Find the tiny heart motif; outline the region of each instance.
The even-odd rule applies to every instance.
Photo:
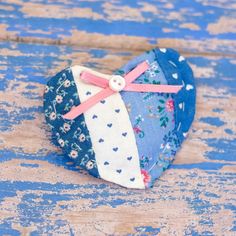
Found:
[[[194,88],[192,85],[188,84],[186,86],[186,90],[188,90],[188,91]]]
[[[104,139],[100,138],[99,140],[99,144],[100,143],[104,142]]]
[[[160,48],[160,51],[164,53],[166,53],[167,49],[166,51],[166,48]]]
[[[175,73],[173,75],[172,73],[172,77],[175,79],[178,79],[178,75],[179,74]]]
[[[182,56],[180,56],[178,60],[180,62],[184,61],[186,59]]]
[[[64,69],[49,80],[46,86],[44,96],[44,110],[46,121],[51,129],[53,143],[61,148],[66,158],[68,157],[83,169],[87,170],[90,175],[109,181],[128,188],[143,189],[152,187],[157,178],[169,167],[186,138],[194,118],[196,102],[196,89],[192,71],[184,57],[174,50],[169,48],[156,48],[133,59],[125,65],[109,75],[102,74],[88,68],[77,65]],[[142,92],[144,87],[155,89],[159,88],[157,92]],[[80,106],[89,108],[77,115]],[[67,113],[77,113],[76,117],[68,118]],[[177,92],[168,92],[170,87]],[[174,89],[183,85],[179,91]],[[94,102],[93,97],[100,98]],[[117,86],[123,83],[124,87]]]

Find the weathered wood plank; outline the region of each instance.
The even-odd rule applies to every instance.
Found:
[[[112,1],[97,0],[95,1],[77,1],[65,0],[57,2],[41,0],[26,1],[22,0],[9,0],[0,2],[0,27],[1,31],[0,40],[11,40],[19,42],[33,42],[53,44],[68,44],[80,46],[114,48],[123,48],[137,50],[147,50],[157,44],[162,47],[174,47],[184,51],[190,52],[194,51],[203,53],[210,52],[229,54],[235,54],[236,42],[236,5],[234,0],[228,0],[226,5],[223,0],[217,0],[211,1],[207,0],[179,1],[175,0],[169,1],[165,0],[161,1],[150,0],[145,2],[141,1],[122,0]]]
[[[42,111],[42,96],[45,83],[49,77],[70,64],[84,64],[105,73],[110,73],[138,53],[125,50],[121,51],[100,49],[90,49],[74,47],[33,44],[0,43],[0,170],[0,234],[20,235],[48,235],[52,234],[73,235],[146,235],[210,235],[235,235],[236,228],[235,217],[236,138],[235,110],[236,96],[236,85],[234,71],[236,61],[229,57],[212,56],[202,57],[193,54],[185,55],[192,65],[197,81],[197,111],[196,118],[188,139],[177,156],[175,163],[161,178],[152,189],[146,191],[128,190],[81,173],[79,169],[61,155],[60,151],[49,142],[49,133],[46,128]]]

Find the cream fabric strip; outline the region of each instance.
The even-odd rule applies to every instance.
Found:
[[[138,152],[135,138],[127,110],[123,101],[119,93],[116,93],[97,104],[84,113],[85,121],[90,134],[92,144],[94,151],[99,173],[103,179],[120,185],[129,188],[145,189],[145,187],[141,173]],[[85,70],[98,76],[109,79],[110,75],[101,74],[85,67],[77,66],[73,66],[72,71],[77,88],[80,101],[83,102],[101,90],[101,88],[90,84],[87,84],[80,79],[81,72]]]

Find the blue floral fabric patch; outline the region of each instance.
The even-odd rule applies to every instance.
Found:
[[[167,169],[172,162],[181,143],[185,137],[193,120],[195,109],[195,87],[192,72],[185,59],[172,49],[154,49],[143,54],[133,59],[116,72],[116,74],[125,74],[135,67],[143,61],[147,61],[150,66],[149,70],[135,81],[135,83],[148,84],[156,84],[185,85],[178,94],[150,93],[142,93],[121,91],[121,94],[129,112],[131,121],[136,138],[139,153],[141,170],[144,178],[145,185],[148,187],[152,186],[156,179],[161,175],[163,171]]]
[[[92,146],[89,133],[85,121],[84,116],[82,115],[73,120],[66,120],[62,118],[62,115],[69,111],[72,107],[80,104],[80,102],[72,72],[70,68],[67,68],[56,75],[49,80],[45,89],[44,100],[44,107],[46,120],[51,128],[52,134],[52,139],[53,143],[62,148],[64,154],[74,160],[76,164],[86,170],[92,175],[96,177],[100,177],[99,176],[95,159],[95,155]]]

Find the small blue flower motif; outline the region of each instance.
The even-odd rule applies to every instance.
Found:
[[[70,130],[70,124],[66,123],[64,123],[63,125],[63,129],[66,133],[67,132]]]
[[[168,142],[166,145],[166,149],[169,150],[170,148],[170,144]]]
[[[155,72],[151,71],[150,73],[150,77],[155,77],[156,73],[155,75]]]
[[[89,160],[86,164],[86,167],[88,170],[93,169],[94,165],[94,162],[90,160],[90,162]]]
[[[151,67],[153,70],[157,70],[158,68],[157,64],[155,63],[157,62],[153,62],[152,64],[151,62]]]
[[[135,119],[139,122],[144,121],[144,118],[140,115],[136,116]]]
[[[147,156],[142,156],[140,160],[141,167],[144,168],[149,165],[149,162],[153,159]]]
[[[74,159],[78,157],[78,151],[74,150],[71,150],[71,151],[69,155],[70,157]]]
[[[57,95],[56,98],[56,102],[60,104],[61,103],[63,102],[63,97],[61,95]]]
[[[157,62],[154,62],[150,64],[150,68],[147,70],[149,74],[150,77],[155,77],[156,75],[159,71],[158,72],[158,67],[156,63]]]
[[[66,88],[70,87],[71,83],[70,80],[66,79],[63,84],[65,88]]]
[[[160,149],[163,149],[164,147],[164,143],[162,143],[160,147]]]
[[[55,120],[56,118],[56,113],[55,112],[51,112],[50,117],[49,115],[50,120]]]

